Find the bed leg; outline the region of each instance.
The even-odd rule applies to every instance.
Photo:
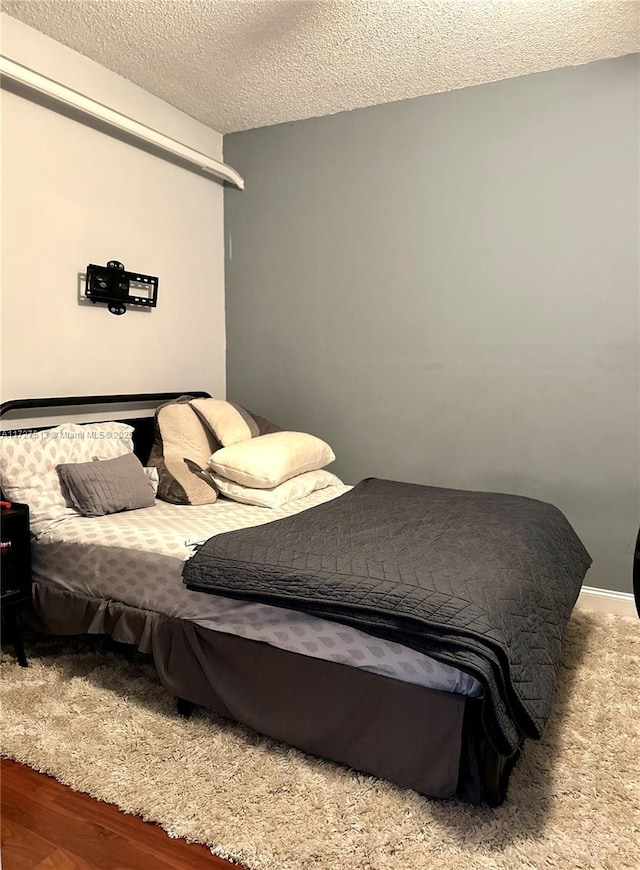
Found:
[[[177,698],[177,711],[180,716],[186,719],[190,718],[191,714],[193,710],[194,704],[191,702],[182,698]]]
[[[487,744],[485,759],[484,797],[490,807],[496,807],[502,804],[504,800],[506,791],[503,774],[506,758],[497,753],[491,746]]]

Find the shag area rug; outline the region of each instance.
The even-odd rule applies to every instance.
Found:
[[[334,764],[312,758],[202,711],[186,721],[176,715],[174,700],[161,688],[150,662],[137,654],[126,656],[109,650],[103,641],[70,644],[48,639],[30,645],[30,668],[21,670],[7,652],[1,671],[2,753],[128,812],[159,823],[170,834],[208,845],[213,853],[257,870],[417,870],[495,870],[521,868],[637,869],[640,853],[640,623],[635,619],[576,612],[569,625],[552,718],[541,743],[530,742],[512,776],[507,802],[498,809],[466,806],[457,800],[433,801]]]

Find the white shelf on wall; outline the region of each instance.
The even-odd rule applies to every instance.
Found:
[[[3,86],[12,85],[18,88],[18,93],[24,92],[41,100],[50,101],[57,105],[72,111],[74,115],[117,134],[168,159],[173,160],[200,174],[224,180],[240,189],[244,189],[244,179],[235,169],[148,126],[4,56],[0,56],[0,71]]]

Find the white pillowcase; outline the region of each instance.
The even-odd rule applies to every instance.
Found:
[[[300,432],[280,431],[251,439],[217,451],[210,457],[208,465],[212,471],[231,481],[253,488],[263,489],[275,487],[287,480],[308,471],[320,469],[335,460],[335,455],[328,444],[315,436]]]
[[[159,485],[159,473],[157,467],[151,467],[147,466],[142,469],[150,482],[153,490],[154,497],[157,496]]]
[[[241,503],[269,508],[275,508],[306,496],[315,491],[334,485],[341,485],[342,481],[335,475],[325,470],[316,470],[303,473],[286,481],[275,487],[267,489],[260,489],[243,486],[212,472],[212,477],[220,493],[230,499]]]
[[[31,531],[38,536],[66,516],[77,516],[77,512],[67,503],[56,468],[60,464],[92,461],[94,458],[109,459],[133,452],[132,427],[124,423],[108,422],[107,423],[67,424],[36,432],[0,437],[0,484],[6,498],[12,502],[25,503],[30,506]]]
[[[242,408],[224,400],[207,398],[191,400],[190,404],[204,424],[210,429],[223,447],[231,446],[248,440],[259,435],[259,427],[255,420]]]

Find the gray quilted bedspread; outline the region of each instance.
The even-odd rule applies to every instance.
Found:
[[[418,650],[475,675],[484,685],[483,720],[488,739],[502,755],[512,755],[525,737],[539,738],[549,715],[564,631],[591,559],[565,516],[551,504],[514,495],[460,491],[370,478],[360,482],[349,493],[299,514],[257,527],[211,537],[184,565],[183,580],[190,589],[279,605],[343,623]]]

